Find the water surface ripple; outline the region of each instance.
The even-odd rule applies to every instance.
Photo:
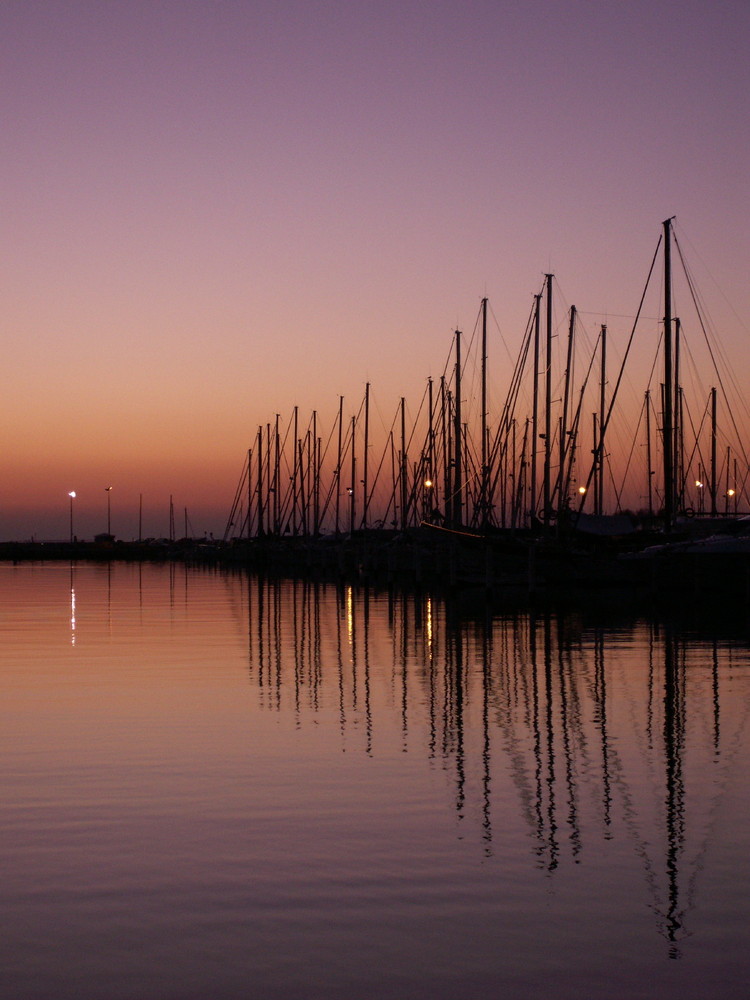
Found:
[[[161,1000],[244,998],[543,998],[692,998],[744,996],[750,967],[745,941],[750,919],[748,883],[750,657],[746,635],[626,617],[462,611],[434,598],[153,565],[0,565],[2,812],[2,998]]]

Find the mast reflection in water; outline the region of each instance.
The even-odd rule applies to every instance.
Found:
[[[744,936],[747,919],[749,657],[746,641],[715,631],[704,635],[641,619],[597,624],[578,614],[466,614],[434,598],[156,566],[0,567],[7,638],[3,678],[4,817],[0,841],[10,874],[2,894],[8,929],[0,952],[11,996],[210,997],[236,996],[481,997],[487,996],[692,997],[741,995],[748,972]]]

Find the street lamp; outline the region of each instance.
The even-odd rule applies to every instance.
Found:
[[[68,494],[70,501],[70,516],[69,520],[70,530],[70,541],[72,545],[74,539],[73,526],[73,501],[76,497],[76,492],[71,490]]]
[[[111,496],[112,486],[109,486],[104,489],[107,495],[107,534],[111,536]]]

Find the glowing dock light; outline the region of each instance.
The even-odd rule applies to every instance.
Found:
[[[68,494],[70,499],[69,516],[69,524],[70,542],[72,543],[74,539],[73,522],[73,501],[76,497],[76,492],[71,490]]]
[[[104,489],[107,495],[107,534],[111,535],[111,492],[113,488],[112,486],[109,486]]]

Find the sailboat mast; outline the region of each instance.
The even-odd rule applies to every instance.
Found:
[[[544,510],[543,514],[545,527],[549,526],[551,499],[551,457],[552,435],[551,406],[552,350],[552,274],[546,274],[546,343],[545,360],[546,364],[545,383],[545,436],[544,469]]]
[[[711,504],[711,514],[716,517],[717,511],[717,406],[717,392],[716,387],[712,387],[711,392],[711,477],[710,482]]]
[[[349,488],[350,502],[350,534],[352,537],[354,533],[355,515],[355,500],[356,478],[356,464],[355,441],[356,417],[352,415],[351,424],[351,484]]]
[[[336,493],[335,516],[335,535],[338,539],[340,529],[341,470],[342,458],[342,434],[343,404],[344,396],[339,396],[338,429],[337,457],[336,470]]]
[[[488,478],[487,455],[487,297],[482,299],[482,321],[481,396],[481,477],[480,524],[485,525],[488,520]]]
[[[369,401],[370,383],[366,382],[364,408],[365,414],[363,470],[363,510],[362,527],[366,530],[368,526],[368,461],[369,439]]]
[[[606,411],[605,402],[606,372],[606,352],[607,330],[606,324],[601,325],[601,368],[600,391],[599,433],[597,471],[598,481],[597,496],[598,508],[595,513],[603,515],[603,508],[605,441],[604,443]]]
[[[429,416],[428,439],[428,460],[427,477],[431,484],[429,488],[431,498],[434,497],[435,485],[434,472],[435,434],[433,422],[434,418],[433,408],[434,404],[433,395],[433,381],[430,377],[428,380],[428,406]],[[434,504],[431,502],[430,513]]]
[[[674,328],[673,367],[673,377],[674,385],[672,399],[673,443],[673,476],[675,485],[674,494],[674,507],[675,513],[683,507],[682,496],[684,489],[683,458],[681,446],[682,426],[682,392],[680,386],[680,360],[681,330],[680,319],[675,317],[673,322]]]
[[[313,535],[317,537],[319,530],[319,498],[318,487],[319,479],[318,456],[317,411],[313,409],[312,418],[312,433],[310,443],[312,450],[312,505],[313,509],[312,526]]]
[[[572,380],[572,355],[576,315],[576,306],[572,305],[570,309],[570,317],[568,335],[562,417],[560,424],[560,437],[559,446],[560,464],[558,479],[558,509],[563,510],[567,505],[567,497],[564,492],[566,447],[568,434],[567,427],[571,378]]]
[[[649,517],[653,515],[652,475],[651,435],[650,420],[650,390],[646,390],[645,395],[645,415],[646,437],[647,467],[647,486],[648,508]]]
[[[599,466],[599,431],[598,416],[595,411],[592,415],[592,439],[594,443],[594,474],[593,478],[594,488],[594,514],[598,515],[600,511],[600,497],[599,492],[600,484],[600,480],[598,472]]]
[[[531,471],[530,480],[531,498],[530,509],[531,527],[535,526],[537,518],[537,470],[536,453],[538,438],[538,395],[540,328],[540,312],[541,294],[536,294],[535,299],[533,368],[532,426],[530,455]]]
[[[673,367],[672,322],[671,255],[671,229],[672,217],[663,222],[664,236],[664,372],[663,453],[664,501],[664,525],[667,532],[671,531],[674,514],[674,452],[673,429]]]
[[[279,415],[278,412],[275,416],[274,449],[274,466],[273,487],[274,495],[273,504],[274,532],[277,536],[280,532],[279,515],[279,472],[280,450],[279,427]]]
[[[462,474],[462,432],[461,409],[461,331],[455,330],[455,339],[456,360],[455,365],[455,403],[454,444],[454,476],[453,521],[455,527],[461,527],[463,522]]]
[[[273,529],[271,520],[273,513],[271,506],[271,494],[273,491],[273,479],[271,475],[271,424],[266,422],[266,495],[265,499],[266,511],[266,528],[269,535]]]
[[[262,489],[263,483],[262,479],[263,459],[262,425],[259,424],[257,438],[258,443],[257,448],[257,481],[256,485],[257,495],[257,505],[258,521],[257,533],[259,536],[263,534],[263,520]]]
[[[405,405],[405,398],[401,397],[400,403],[401,417],[401,470],[400,474],[401,490],[401,526],[402,530],[406,530],[407,524],[408,491],[407,482],[408,463],[406,452]]]
[[[727,446],[726,457],[725,493],[724,512],[726,516],[729,511],[730,470],[731,455],[730,446]]]
[[[252,530],[253,518],[253,452],[252,448],[248,448],[247,453],[247,540],[250,541],[250,534]]]
[[[293,471],[292,510],[292,532],[295,537],[297,534],[297,487],[298,478],[297,451],[298,429],[298,408],[295,404],[293,412],[293,440],[292,444],[293,454]]]
[[[452,517],[450,475],[450,440],[447,410],[449,403],[446,390],[445,378],[443,374],[440,379],[441,423],[441,435],[443,462],[443,487],[445,518],[445,524],[452,524]]]

